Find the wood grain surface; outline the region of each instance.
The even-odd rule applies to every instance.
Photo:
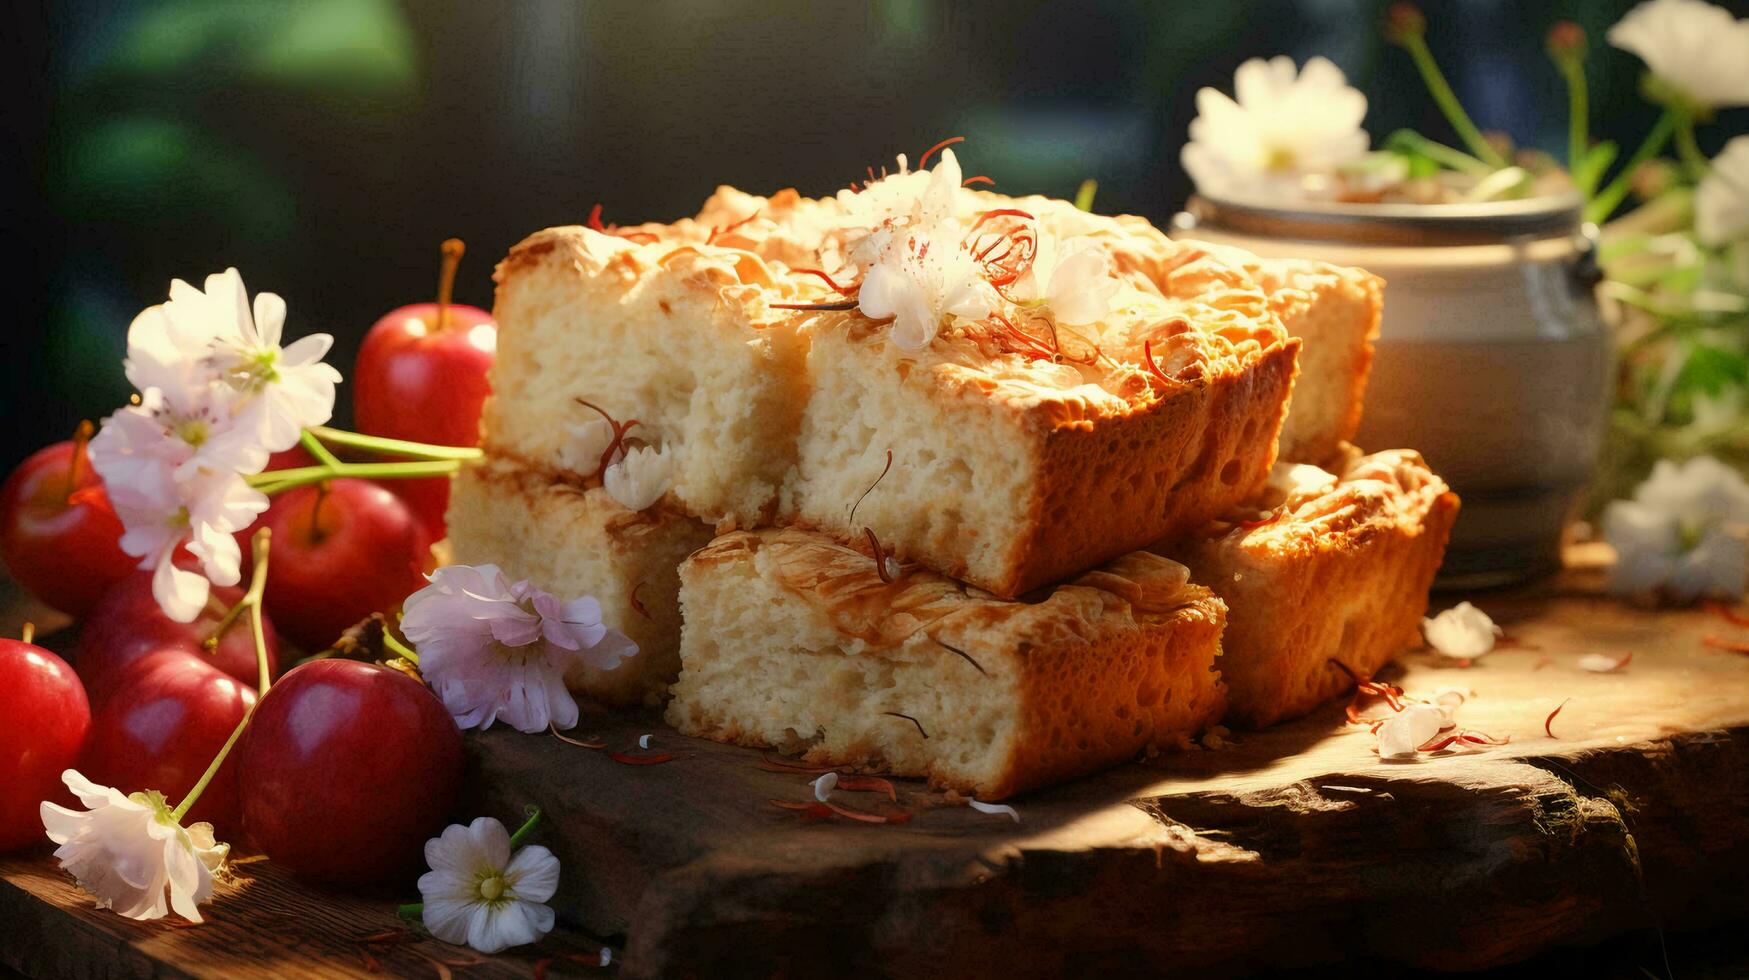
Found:
[[[810,799],[809,774],[761,771],[759,752],[679,737],[650,715],[589,713],[574,736],[599,736],[603,750],[499,730],[470,736],[470,796],[458,818],[488,813],[510,820],[528,802],[548,810],[539,841],[557,851],[565,868],[555,906],[570,929],[529,950],[487,958],[419,936],[393,913],[411,894],[345,895],[313,890],[260,861],[240,863],[199,927],[133,923],[97,910],[41,852],[0,860],[0,961],[31,975],[80,977],[389,976],[530,977],[543,959],[550,976],[596,975],[594,935],[615,945],[615,970],[632,977],[812,975],[1207,975],[1367,961],[1376,969],[1478,969],[1653,927],[1672,932],[1749,916],[1749,657],[1706,647],[1706,635],[1749,636],[1708,613],[1637,610],[1597,596],[1595,576],[1580,572],[1530,591],[1476,598],[1507,627],[1509,643],[1465,669],[1410,652],[1393,678],[1415,695],[1452,685],[1472,695],[1459,716],[1466,727],[1512,738],[1508,745],[1401,764],[1379,762],[1363,729],[1345,724],[1340,707],[1212,749],[1162,756],[1014,801],[1022,821],[980,813],[912,781],[895,781],[908,824],[813,823],[768,801]],[[1635,654],[1621,672],[1597,675],[1577,668],[1582,654]],[[675,755],[661,765],[626,766],[609,753]],[[837,797],[864,810],[898,809],[867,792]],[[1564,701],[1550,738],[1543,722]]]

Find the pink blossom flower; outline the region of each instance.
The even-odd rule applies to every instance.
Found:
[[[612,669],[637,652],[637,645],[625,635],[602,624],[600,602],[587,596],[566,602],[523,581],[511,583],[496,565],[442,567],[428,577],[429,584],[405,600],[402,629],[418,648],[420,669],[461,728],[488,728],[498,718],[522,732],[538,732],[548,727],[571,728],[578,719],[578,707],[563,682],[567,668],[579,661],[599,669]]]

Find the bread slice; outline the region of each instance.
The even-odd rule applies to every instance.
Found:
[[[812,323],[808,368],[814,388],[801,428],[792,506],[798,522],[846,540],[866,540],[866,527],[885,550],[1006,598],[1021,595],[1215,517],[1257,493],[1268,475],[1299,348],[1264,310],[1262,293],[1200,255],[1185,265],[1172,298],[1137,292],[1099,328],[1100,354],[1085,363],[1055,363],[988,351],[976,332],[946,332],[927,351],[908,355],[884,340],[884,327],[850,314],[824,315]],[[1142,370],[1145,342],[1168,381]]]
[[[1224,699],[1215,665],[1226,610],[1212,592],[1191,584],[1185,567],[1147,553],[1128,554],[1028,602],[1004,601],[914,566],[901,567],[889,584],[871,559],[820,535],[789,528],[724,534],[682,565],[683,668],[666,717],[685,734],[800,753],[811,764],[882,769],[993,800],[1121,763],[1147,748],[1180,745],[1219,719]]]
[[[795,330],[799,317],[769,305],[795,296],[783,273],[746,251],[663,239],[647,227],[630,238],[577,226],[540,231],[514,247],[496,269],[498,345],[490,398],[482,415],[482,443],[492,452],[541,471],[557,468],[569,427],[597,417],[579,398],[599,406],[621,422],[639,421],[631,433],[675,457],[674,500],[690,513],[715,524],[750,525],[774,516],[781,482],[790,465],[806,392],[804,373],[805,340]]]
[[[582,665],[565,679],[572,690],[611,705],[658,704],[679,670],[678,564],[690,553],[710,542],[711,527],[661,505],[637,513],[620,506],[602,487],[585,488],[552,471],[537,470],[511,460],[491,458],[463,468],[454,479],[447,519],[454,562],[466,564],[496,563],[513,580],[525,579],[565,600],[589,594],[601,602],[603,623],[626,634],[639,645],[639,652],[608,672]]]
[[[1353,453],[1331,472],[1305,464],[1280,463],[1259,506],[1275,516],[1259,526],[1224,523],[1160,550],[1190,567],[1194,580],[1216,591],[1230,608],[1221,668],[1229,688],[1229,719],[1242,726],[1261,727],[1306,714],[1354,685],[1335,660],[1362,677],[1376,673],[1396,653],[1413,644],[1460,502],[1414,451],[1398,450],[1363,456]]]

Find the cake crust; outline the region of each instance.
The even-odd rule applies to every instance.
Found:
[[[1242,726],[1263,727],[1303,715],[1353,687],[1353,681],[1335,662],[1364,678],[1376,673],[1398,652],[1413,645],[1460,501],[1414,451],[1396,450],[1361,456],[1352,452],[1332,473],[1307,465],[1279,464],[1270,490],[1258,503],[1280,515],[1258,527],[1219,522],[1204,532],[1158,549],[1190,566],[1194,578],[1220,595],[1230,608],[1222,664],[1230,693],[1229,719]]]
[[[1219,598],[1190,582],[1183,565],[1145,553],[1130,554],[1057,587],[1034,602],[1009,602],[911,565],[887,582],[869,558],[816,534],[790,528],[725,534],[687,560],[680,571],[686,620],[682,671],[667,717],[681,732],[722,741],[800,751],[810,764],[878,768],[993,800],[1120,763],[1152,747],[1179,746],[1217,720],[1225,704],[1215,663],[1226,613]],[[777,691],[744,682],[754,665],[766,683],[788,677]]]

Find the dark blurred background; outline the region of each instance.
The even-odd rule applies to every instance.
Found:
[[[489,307],[492,263],[523,235],[546,225],[580,222],[597,201],[610,221],[666,220],[692,212],[718,183],[827,194],[903,150],[913,156],[942,136],[964,134],[967,172],[991,174],[1002,191],[1070,195],[1085,176],[1101,181],[1096,209],[1166,220],[1190,191],[1177,160],[1201,85],[1231,90],[1233,70],[1249,56],[1330,57],[1371,100],[1367,127],[1377,141],[1403,125],[1455,143],[1404,54],[1380,39],[1383,0],[1204,0],[1157,3],[882,0],[872,3],[306,0],[77,0],[7,6],[5,220],[9,273],[0,457],[7,468],[34,447],[66,436],[79,417],[102,417],[129,394],[119,366],[127,324],[139,309],[164,298],[169,281],[239,266],[251,290],[276,290],[290,303],[289,335],[328,330],[339,340],[330,360],[346,372],[363,331],[391,307],[432,298],[441,238],[467,240],[457,300]],[[1548,25],[1571,17],[1589,32],[1595,135],[1635,146],[1656,114],[1637,94],[1641,64],[1602,39],[1632,0],[1452,0],[1424,3],[1433,48],[1478,123],[1559,155],[1564,144],[1565,95],[1542,47]],[[1705,151],[1746,125],[1741,111],[1703,133]],[[341,393],[339,422],[349,422],[349,393]]]

